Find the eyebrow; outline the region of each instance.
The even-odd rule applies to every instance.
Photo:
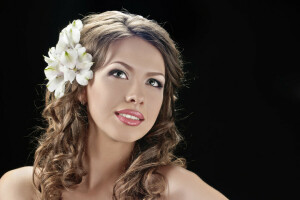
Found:
[[[125,63],[120,61],[115,61],[117,62],[109,63],[112,64],[117,63],[122,65],[129,70],[132,71],[134,70],[133,67]],[[160,75],[164,77],[165,79],[165,75],[163,73],[157,72],[149,72],[146,74],[151,76],[154,75]]]

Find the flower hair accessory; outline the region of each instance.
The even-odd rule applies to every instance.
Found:
[[[80,20],[75,20],[61,31],[59,36],[59,40],[56,46],[49,49],[48,53],[49,57],[44,56],[44,59],[48,65],[44,70],[46,77],[49,81],[47,85],[48,90],[51,92],[55,91],[55,97],[59,98],[63,96],[65,91],[65,85],[68,81],[73,82],[76,77],[77,83],[84,86],[88,84],[88,80],[93,78],[93,73],[90,69],[93,64],[91,54],[86,53],[86,48],[81,46],[79,43],[80,39],[80,32],[83,26],[82,21]]]

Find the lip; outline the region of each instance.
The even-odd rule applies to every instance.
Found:
[[[143,114],[137,111],[128,109],[124,109],[124,110],[117,111],[118,115],[120,113],[124,114],[128,114],[136,117],[140,119],[140,120],[144,120],[144,118]]]
[[[144,122],[144,118],[142,114],[143,113],[141,113],[137,111],[126,109],[125,110],[121,110],[116,112],[115,113],[119,120],[126,124],[127,125],[132,126],[136,126],[142,123],[143,120]],[[140,119],[141,120],[137,120],[129,119],[120,115],[119,114],[119,113],[126,114],[128,114],[136,117]]]

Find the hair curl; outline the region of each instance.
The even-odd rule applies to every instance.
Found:
[[[177,98],[177,91],[183,85],[184,75],[182,68],[182,62],[180,54],[168,33],[159,25],[155,21],[146,19],[140,16],[116,11],[108,11],[100,14],[93,14],[86,16],[83,20],[84,25],[81,34],[80,42],[87,50],[87,52],[93,55],[93,63],[92,70],[95,71],[103,65],[108,48],[111,43],[117,40],[133,36],[139,37],[150,43],[158,49],[162,55],[165,63],[166,81],[162,106],[156,121],[154,125],[148,133],[142,138],[136,142],[132,154],[125,171],[116,182],[113,189],[113,199],[156,199],[161,197],[161,193],[166,189],[166,181],[163,175],[158,173],[159,167],[170,165],[180,166],[186,168],[186,162],[184,158],[179,158],[174,155],[175,146],[183,139],[175,125],[175,102]],[[83,177],[87,174],[83,166],[83,157],[86,150],[88,134],[87,133],[88,123],[86,107],[82,106],[79,101],[78,97],[84,87],[73,81],[73,84],[67,83],[66,86],[65,95],[59,99],[55,99],[54,94],[47,91],[45,101],[45,108],[42,113],[43,117],[47,122],[47,127],[44,134],[39,139],[39,144],[35,154],[33,179],[35,186],[41,193],[41,199],[61,199],[62,190],[69,189],[81,182]]]

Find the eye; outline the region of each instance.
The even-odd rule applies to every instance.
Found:
[[[110,70],[109,75],[115,76],[114,77],[123,79],[127,79],[127,76],[125,72],[121,70],[115,69],[111,71]],[[148,84],[159,89],[163,87],[163,86],[160,81],[157,80],[152,78],[153,79],[149,79],[148,82]]]
[[[126,73],[120,70],[115,69],[115,70],[110,71],[109,74],[110,75],[112,75],[118,78],[127,79]]]
[[[149,79],[149,81],[148,81],[150,85],[154,86],[152,87],[162,88],[162,86],[161,82],[157,81],[159,80],[153,79]]]

